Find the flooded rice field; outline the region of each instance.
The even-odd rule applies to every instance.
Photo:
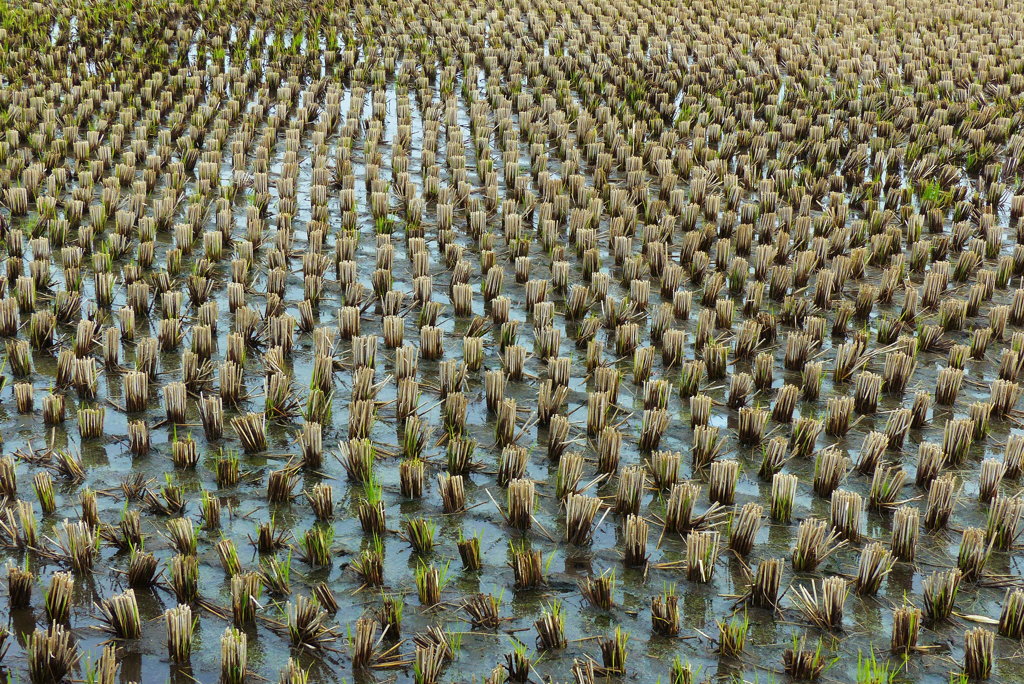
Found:
[[[333,1],[14,0],[0,7],[0,375],[0,579],[0,665],[7,682],[492,682],[959,682],[1024,678],[1022,553],[1024,444],[1018,379],[1024,366],[1024,6],[1017,2],[671,2],[664,0]]]

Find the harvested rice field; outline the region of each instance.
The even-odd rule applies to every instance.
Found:
[[[398,682],[824,682],[956,684],[1024,679],[1024,518],[1021,377],[1024,355],[1024,4],[1018,0],[938,1],[624,0],[322,0],[261,3],[241,0],[14,0],[0,5],[0,658],[2,680],[35,684]]]

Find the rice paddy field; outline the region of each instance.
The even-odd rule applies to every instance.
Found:
[[[921,682],[1016,681],[1024,677],[1024,624],[1021,372],[1024,362],[1024,11],[1021,1],[541,0],[425,1],[12,0],[0,6],[0,649],[3,681],[37,684],[397,682]]]

